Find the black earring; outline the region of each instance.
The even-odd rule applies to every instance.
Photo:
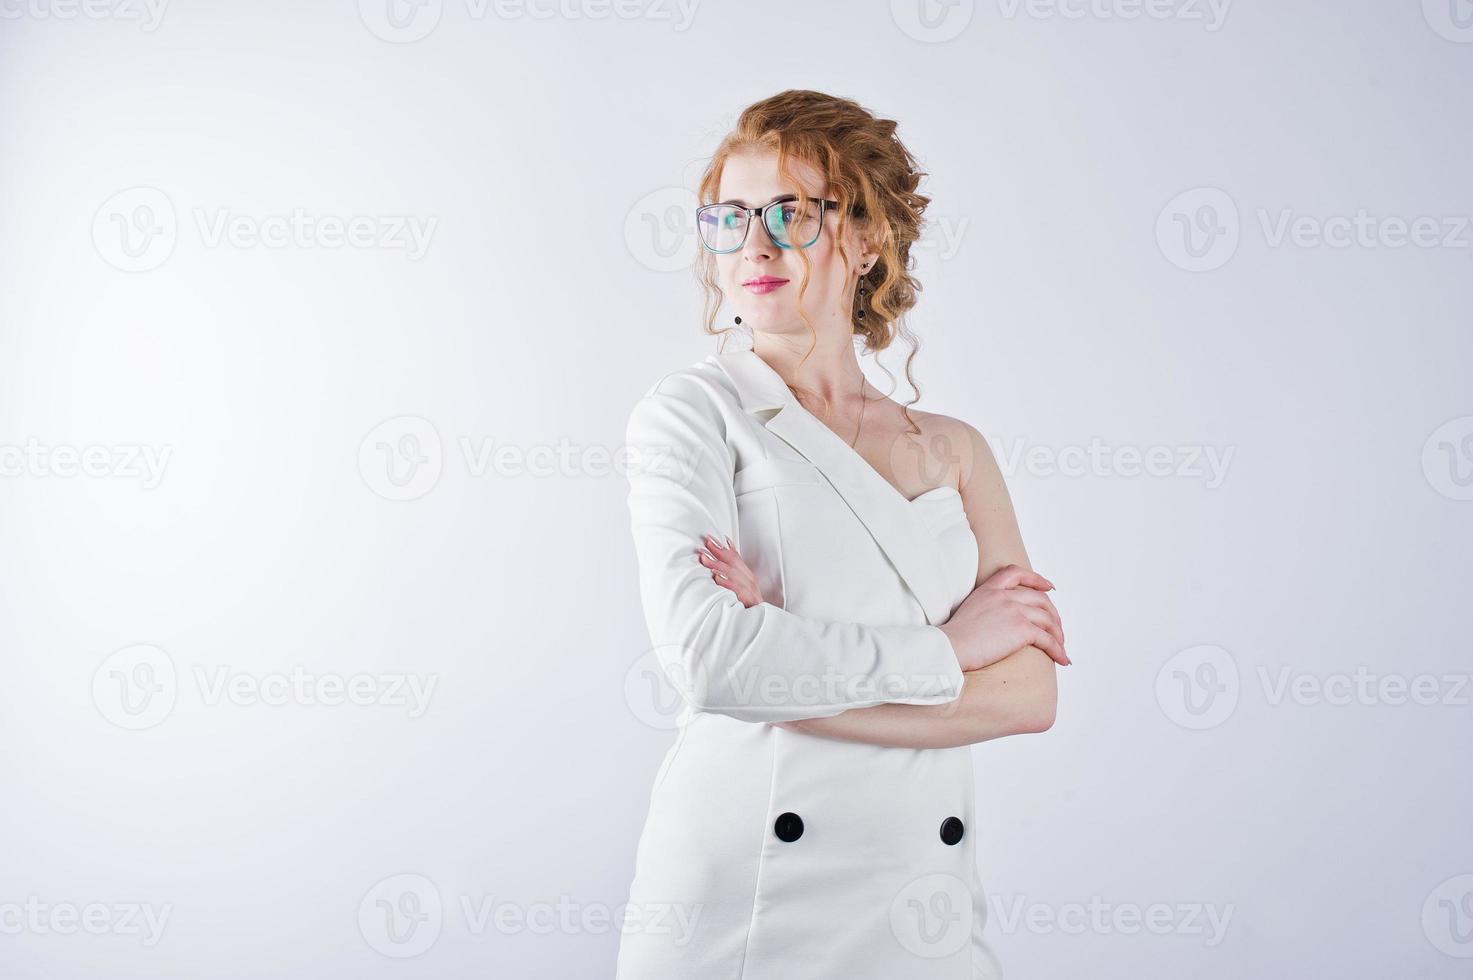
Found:
[[[740,316],[738,315],[734,317],[735,325],[740,325],[742,321]]]
[[[862,273],[859,281],[857,318],[862,321],[865,316],[865,299],[867,292],[865,286],[864,273]]]

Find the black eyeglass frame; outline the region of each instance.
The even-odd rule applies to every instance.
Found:
[[[774,246],[786,249],[811,247],[822,234],[824,215],[827,211],[840,209],[840,205],[836,201],[824,199],[808,199],[813,203],[820,205],[818,225],[813,238],[804,245],[785,245],[777,241],[765,221],[765,213],[772,207],[800,201],[795,196],[776,200],[760,207],[744,207],[740,205],[728,203],[715,203],[698,207],[695,213],[697,233],[703,247],[714,254],[729,254],[742,248],[753,224],[752,218],[755,217]],[[700,232],[702,214],[716,208],[730,208],[745,212],[747,216],[747,224],[741,241],[730,249],[716,249],[711,247]]]

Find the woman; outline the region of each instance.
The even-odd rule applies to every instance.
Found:
[[[909,410],[869,390],[857,360],[855,337],[872,353],[891,345],[919,287],[907,270],[925,206],[914,159],[894,136],[895,126],[849,101],[809,91],[787,91],[749,107],[715,154],[699,189],[703,281],[713,294],[706,330],[723,295],[753,343],[660,377],[630,413],[626,438],[634,460],[629,499],[643,608],[660,662],[683,699],[679,731],[656,776],[623,926],[617,975],[622,980],[794,980],[800,978],[963,980],[1001,976],[982,937],[986,906],[976,867],[972,743],[1051,727],[1056,695],[1054,663],[1069,663],[1048,580],[1030,570],[1006,490],[986,441],[966,422]]]

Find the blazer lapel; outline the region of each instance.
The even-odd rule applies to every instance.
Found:
[[[941,569],[927,545],[930,533],[914,504],[887,482],[860,454],[799,403],[779,374],[749,348],[710,356],[734,383],[743,408],[814,465],[863,523],[920,604],[929,624],[937,625],[950,617],[949,595]]]

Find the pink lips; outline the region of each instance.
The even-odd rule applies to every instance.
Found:
[[[772,292],[786,284],[788,280],[773,277],[763,276],[746,281],[742,284],[748,291],[758,295],[763,295]]]

